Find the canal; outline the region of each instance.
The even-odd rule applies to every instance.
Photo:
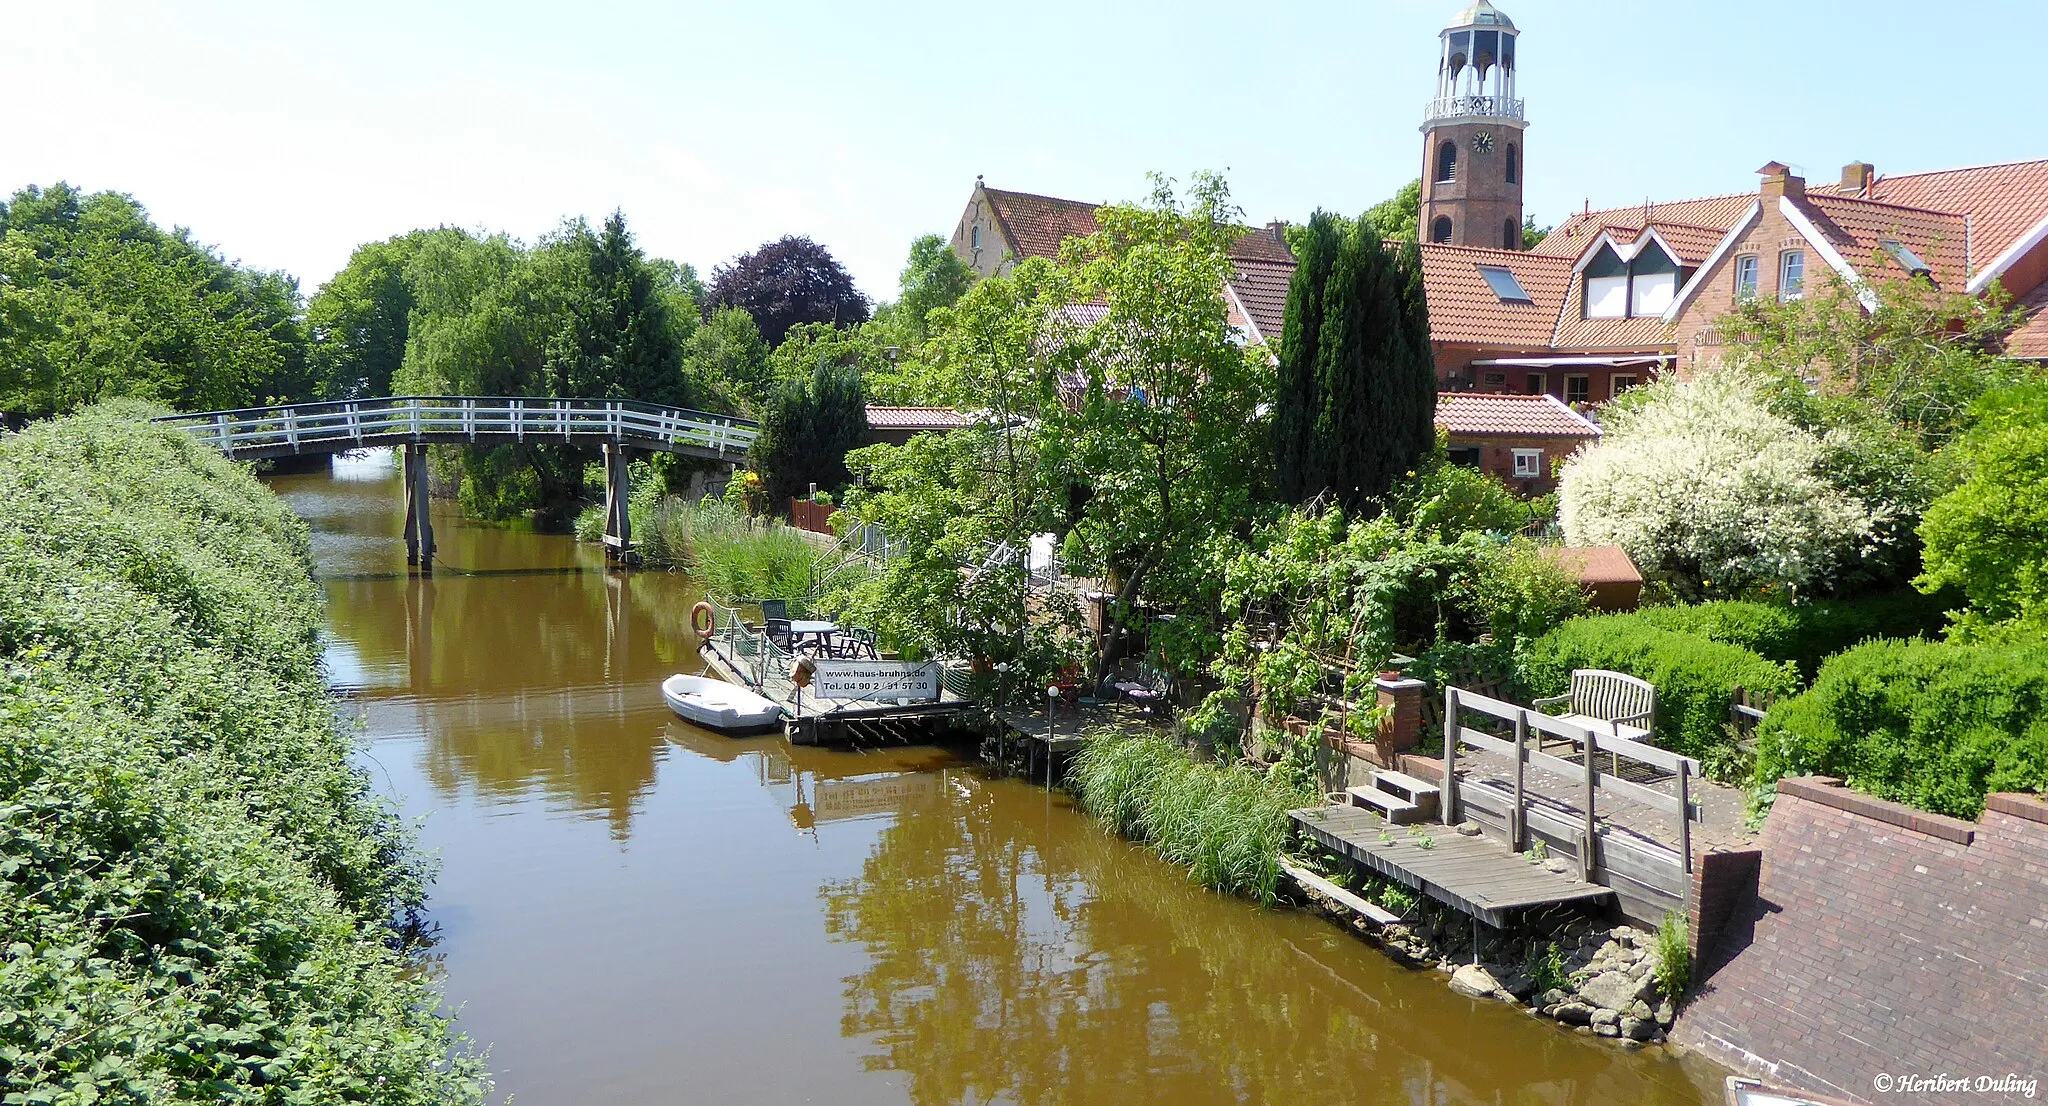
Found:
[[[699,667],[686,632],[691,582],[666,573],[606,574],[600,555],[563,537],[464,525],[450,507],[435,520],[440,566],[429,581],[406,573],[396,472],[387,454],[339,458],[331,474],[276,476],[270,482],[308,522],[329,607],[331,676],[365,726],[365,765],[421,829],[442,867],[430,901],[435,963],[462,1031],[488,1051],[500,1092],[525,1106],[583,1103],[1391,1103],[1700,1104],[1719,1101],[1718,1069],[1653,1050],[1633,1053],[1449,991],[1438,974],[1405,970],[1327,922],[1206,894],[1142,850],[1108,836],[1056,793],[986,774],[955,754],[930,747],[841,753],[793,747],[776,738],[726,739],[670,717],[656,691],[662,676]]]

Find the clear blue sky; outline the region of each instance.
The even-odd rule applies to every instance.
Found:
[[[1140,197],[1148,171],[1224,170],[1248,219],[1301,218],[1317,206],[1355,213],[1418,174],[1420,110],[1433,89],[1437,34],[1457,0],[1257,5],[1198,2],[981,4],[648,3],[113,3],[9,1],[0,11],[0,190],[58,180],[133,193],[163,223],[185,225],[235,259],[296,273],[309,294],[362,242],[441,222],[537,238],[566,216],[623,209],[645,248],[702,270],[782,233],[808,233],[834,250],[869,294],[889,299],[912,236],[950,231],[979,172],[994,186],[1097,201]],[[1589,199],[1597,208],[1753,188],[1752,169],[1775,157],[1826,180],[1855,158],[1898,172],[2048,156],[2039,84],[2048,19],[2038,2],[1860,3],[1723,0],[1717,4],[1501,0],[1521,30],[1521,91],[1528,104],[1527,206],[1542,224],[1554,223]]]

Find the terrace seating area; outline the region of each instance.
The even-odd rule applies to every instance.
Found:
[[[759,602],[762,616],[761,630],[768,640],[785,653],[822,659],[865,660],[881,659],[875,630],[861,627],[843,627],[831,620],[790,618],[789,601],[772,599]]]

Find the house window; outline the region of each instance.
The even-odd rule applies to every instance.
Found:
[[[1533,302],[1531,298],[1521,285],[1511,270],[1502,267],[1481,265],[1476,267],[1479,273],[1502,303],[1529,304]]]
[[[1734,263],[1735,297],[1738,302],[1754,298],[1758,291],[1759,259],[1756,255],[1741,255],[1736,258]]]
[[[1803,250],[1788,250],[1781,253],[1778,295],[1781,300],[1799,299],[1803,292],[1804,254]]]
[[[1446,452],[1446,459],[1451,464],[1474,468],[1479,468],[1481,464],[1481,449],[1477,446],[1450,446]]]
[[[1631,374],[1616,374],[1610,378],[1610,398],[1616,398],[1626,391],[1635,387],[1638,382],[1638,376]]]
[[[1483,378],[1483,385],[1490,389],[1506,389],[1506,373],[1484,373]]]
[[[1604,245],[1584,269],[1585,284],[1583,309],[1585,318],[1621,318],[1626,316],[1628,305],[1628,266],[1611,247]]]
[[[1457,160],[1457,151],[1454,143],[1447,141],[1439,145],[1435,180],[1443,184],[1456,180]]]
[[[1433,222],[1431,238],[1432,242],[1446,245],[1452,241],[1453,226],[1451,218],[1447,216],[1440,216]]]
[[[970,231],[970,247],[977,250],[980,248],[979,233],[979,225],[974,225]]]
[[[1526,375],[1525,382],[1525,393],[1531,395],[1544,394],[1547,390],[1546,374],[1541,372],[1531,372]]]
[[[1508,250],[1518,249],[1520,245],[1520,238],[1519,229],[1512,219],[1505,219],[1503,225],[1503,233],[1502,248]]]
[[[1590,377],[1585,374],[1569,374],[1564,377],[1564,398],[1567,403],[1576,404],[1587,403],[1590,398]]]
[[[1643,317],[1661,315],[1675,298],[1678,285],[1678,266],[1670,256],[1652,242],[1631,263],[1630,316]]]
[[[1511,143],[1506,147],[1505,160],[1505,182],[1511,184],[1518,183],[1518,150],[1515,144]]]
[[[1541,476],[1543,451],[1539,449],[1518,449],[1512,450],[1514,476],[1520,478],[1531,478]]]

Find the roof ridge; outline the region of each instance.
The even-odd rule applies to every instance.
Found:
[[[985,192],[1006,196],[1011,196],[1042,200],[1063,204],[1086,207],[1093,209],[1108,205],[1104,203],[1072,200],[1044,194],[994,188],[983,183],[982,187]]]
[[[1967,213],[1934,208],[1903,204],[1838,193],[1809,193],[1804,197],[1809,200],[1816,199],[1823,199],[1834,202],[1860,204],[1952,218],[1962,218]]]
[[[1757,194],[1751,190],[1689,198],[1681,200],[1651,201],[1648,205],[1653,212],[1660,207],[1716,201],[1740,197],[1752,197]],[[1645,205],[1640,203],[1597,209],[1593,209],[1571,214],[1566,221],[1617,212],[1640,212]]]
[[[1951,168],[1919,171],[1908,173],[1885,174],[1876,178],[1873,184],[1904,178],[1922,177],[2033,164],[2048,164],[2048,157],[2036,157],[1978,164]]]

